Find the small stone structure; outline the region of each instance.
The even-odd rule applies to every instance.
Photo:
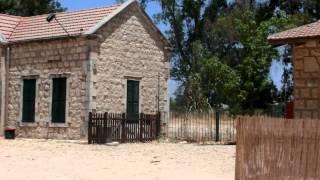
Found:
[[[319,109],[320,111],[319,102],[319,88],[320,82],[319,84],[320,72],[320,50],[319,41],[315,40],[309,40],[305,43],[294,45],[294,81],[295,81],[294,86],[294,96],[295,118],[319,118]]]
[[[293,50],[293,63],[294,71],[293,69],[294,89],[294,118],[320,118],[320,50],[320,22],[316,22],[311,24],[299,27],[275,34],[268,37],[269,43],[277,45],[290,44]]]
[[[139,112],[150,113],[155,113],[159,110],[163,112],[168,112],[168,104],[169,56],[167,48],[169,44],[136,1],[132,0],[121,5],[104,8],[91,9],[77,12],[57,13],[57,18],[61,17],[61,24],[67,24],[66,29],[71,36],[66,35],[57,24],[51,24],[46,21],[46,15],[31,17],[36,24],[29,28],[38,32],[29,36],[19,32],[19,26],[28,26],[27,22],[18,22],[12,30],[11,35],[5,36],[6,32],[0,32],[7,38],[0,43],[1,77],[1,113],[0,130],[2,134],[4,127],[16,128],[18,137],[37,138],[77,139],[87,136],[87,116],[90,111],[108,112],[126,112],[127,86],[127,80],[140,81],[139,94]],[[52,79],[56,77],[63,77],[67,78],[66,93],[66,115],[64,123],[51,123],[52,89]],[[36,81],[35,116],[35,121],[30,123],[22,122],[22,80],[35,77]],[[0,15],[0,21],[8,22],[12,16]],[[82,17],[88,17],[84,24]],[[69,29],[75,27],[79,29]]]

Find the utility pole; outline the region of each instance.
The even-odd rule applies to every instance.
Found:
[[[160,111],[160,73],[158,73],[158,87],[157,98],[157,102],[158,114]]]

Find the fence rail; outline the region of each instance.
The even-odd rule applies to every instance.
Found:
[[[165,126],[165,133],[167,138],[197,142],[213,141],[227,143],[234,143],[236,139],[236,118],[229,116],[225,113],[219,112],[201,112],[183,113],[171,112]]]
[[[304,119],[300,120],[293,120],[262,117],[242,117],[238,120],[237,133],[237,145],[236,168],[236,180],[265,179],[320,179],[320,120],[308,120]]]
[[[160,114],[153,115],[140,113],[140,114],[113,113],[112,113],[89,113],[88,136],[88,143],[90,144],[95,143],[99,144],[103,144],[109,141],[131,142],[142,141],[149,141],[154,140],[159,137],[160,131]]]

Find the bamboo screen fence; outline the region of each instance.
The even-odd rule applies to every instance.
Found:
[[[238,119],[237,134],[236,176],[236,180],[249,180],[264,179],[268,180],[273,179],[292,180],[297,179],[320,179],[320,120],[309,120],[305,119],[299,120],[291,120],[261,117],[242,117]]]

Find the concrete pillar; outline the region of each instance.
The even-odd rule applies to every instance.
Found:
[[[6,76],[5,61],[5,49],[1,47],[0,48],[0,136],[2,136],[4,135],[5,117],[5,87],[6,81],[5,74]]]

